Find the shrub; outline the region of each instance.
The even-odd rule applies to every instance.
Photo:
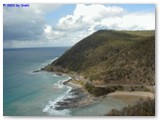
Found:
[[[87,83],[86,83],[85,87],[87,91],[95,96],[99,96],[106,95],[107,94],[115,91],[115,88],[113,87],[96,87],[91,84]]]
[[[148,98],[147,100],[142,100],[138,102],[133,106],[124,107],[123,109],[119,110],[114,109],[112,110],[107,114],[105,115],[112,116],[155,116],[155,99],[152,100]]]

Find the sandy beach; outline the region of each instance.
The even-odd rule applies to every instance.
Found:
[[[125,103],[129,105],[133,105],[138,101],[142,99],[151,98],[149,99],[154,99],[155,96],[154,93],[150,92],[140,91],[129,92],[125,91],[118,91],[111,93],[106,96],[108,96],[118,100],[120,100]]]
[[[98,97],[96,97],[91,94],[85,89],[83,85],[82,85],[76,81],[71,79],[68,79],[70,80],[64,82],[63,84],[68,86],[72,87],[72,91],[71,89],[70,94],[74,97],[70,98],[66,98],[62,100],[57,103],[57,107],[54,109],[60,110],[72,108],[76,108],[86,106],[92,104],[93,104],[102,100],[102,101],[107,99],[105,98],[112,98],[122,102],[127,105],[133,105],[137,103],[140,100],[148,98],[154,99],[155,95],[154,96],[154,92],[138,91],[128,92],[130,91],[117,91],[110,93],[107,95],[102,96]]]
[[[71,81],[68,81],[66,85],[67,85],[73,88],[83,88],[83,86],[79,84],[75,83]]]

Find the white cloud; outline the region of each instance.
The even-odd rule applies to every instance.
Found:
[[[107,6],[107,7],[103,5],[98,4],[88,5],[82,4],[78,4],[76,7],[75,11],[74,12],[74,16],[82,16],[86,19],[84,20],[98,20],[105,17],[120,16],[126,12],[123,8],[115,6]]]
[[[155,14],[153,13],[135,13],[131,14],[127,14],[122,17],[116,17],[104,19],[101,21],[101,25],[102,25],[109,29],[124,30],[154,30],[155,28]]]
[[[153,13],[147,13],[143,12],[135,13],[129,13],[124,9],[121,7],[113,6],[95,5],[88,5],[81,4],[77,5],[72,15],[66,15],[66,16],[61,18],[58,23],[58,28],[64,30],[73,30],[71,31],[80,30],[90,30],[95,31],[94,28],[99,28],[100,30],[102,26],[103,30],[104,28],[109,29],[115,29],[122,30],[120,29],[129,30],[141,30],[139,29],[146,30],[155,29],[155,14]]]
[[[126,13],[126,9],[125,11],[123,8],[115,6],[109,6],[107,7],[103,5],[93,5],[77,4],[77,5],[72,15],[67,15],[59,20],[58,25],[57,25],[59,29],[66,30],[72,30],[70,31],[78,30],[82,30],[91,29],[89,28],[96,25],[94,24],[98,24],[96,23],[102,20],[100,19],[108,18],[116,16],[120,16],[119,17]]]
[[[127,30],[151,30],[155,29],[155,12],[148,13],[150,12],[144,12],[130,13],[125,9],[121,7],[117,6],[108,6],[97,4],[89,5],[81,4],[77,4],[75,9],[72,14],[66,15],[59,19],[57,25],[53,26],[47,24],[44,17],[47,12],[51,12],[62,5],[36,4],[32,4],[30,9],[26,9],[18,10],[14,9],[12,10],[4,9],[4,38],[6,38],[9,40],[4,41],[4,46],[9,47],[24,47],[35,46],[39,47],[46,46],[66,46],[75,44],[75,43],[94,32],[100,29],[104,29]]]
[[[45,33],[50,33],[52,31],[52,27],[48,25],[46,25],[46,28],[44,30]]]

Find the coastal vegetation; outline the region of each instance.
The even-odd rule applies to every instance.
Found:
[[[148,98],[147,100],[143,100],[139,101],[133,106],[129,106],[122,108],[124,109],[118,110],[114,109],[107,114],[105,115],[110,116],[155,116],[155,99],[150,99]]]
[[[72,71],[77,73],[83,75],[85,79],[92,81],[98,80],[106,83],[107,84],[127,84],[150,85],[155,85],[154,79],[155,69],[155,31],[122,31],[104,30],[100,30],[85,38],[76,44],[70,49],[67,51],[59,58],[51,64],[43,68],[48,71],[54,71],[65,72],[67,73]]]
[[[69,74],[72,78],[74,83],[80,84],[84,87],[86,91],[95,97],[103,96],[116,91],[127,91],[131,92],[136,91],[148,91],[154,94],[155,78],[155,31],[124,31],[104,30],[100,30],[96,32],[80,41],[67,51],[59,58],[48,65],[41,70],[56,72],[65,73]],[[146,101],[144,100],[139,102],[134,106],[130,106],[126,107],[119,111],[114,109],[109,113],[105,115],[134,115],[138,116],[153,115],[155,114],[155,99],[149,99]]]
[[[115,91],[115,88],[113,87],[95,87],[95,86],[88,83],[84,85],[86,86],[85,87],[87,91],[97,97],[98,96],[106,95],[107,94]]]

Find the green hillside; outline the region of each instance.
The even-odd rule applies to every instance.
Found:
[[[58,59],[51,64],[45,67],[44,69],[49,71],[70,72],[72,71],[84,76],[86,80],[87,79],[91,81],[95,81],[96,80],[105,82],[106,84],[110,83],[115,84],[123,83],[124,84],[134,84],[153,85],[155,84],[154,80],[155,68],[155,31],[120,31],[104,30],[100,30],[85,38],[76,44]]]

